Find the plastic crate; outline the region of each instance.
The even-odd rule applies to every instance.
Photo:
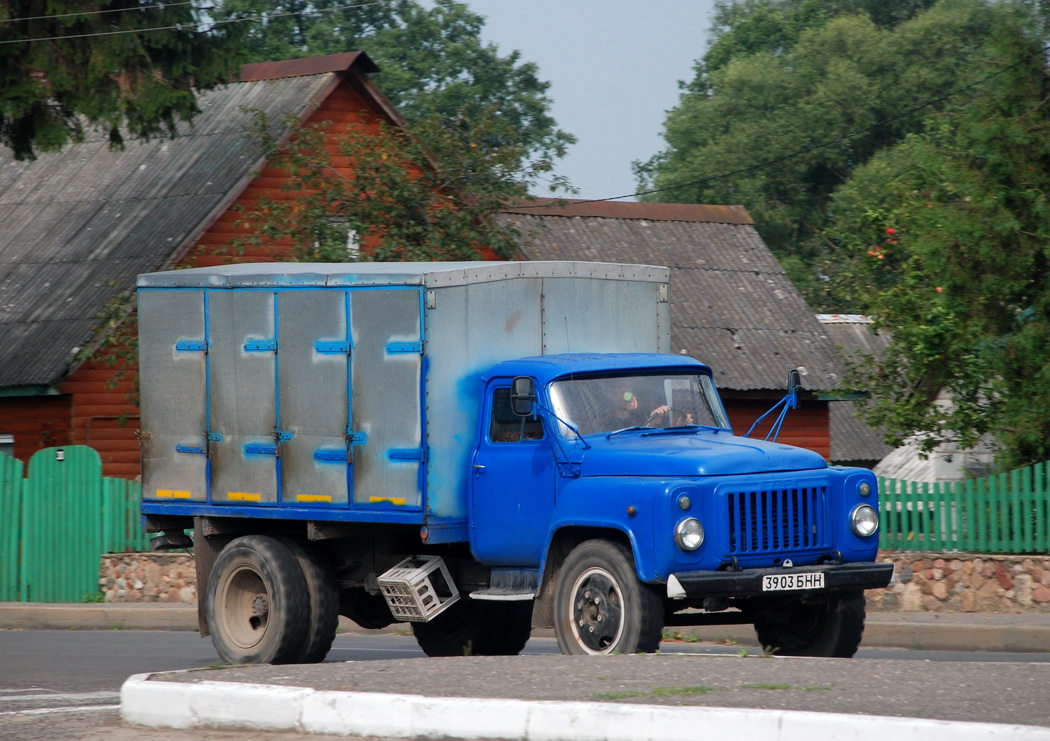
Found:
[[[406,559],[384,573],[378,579],[379,587],[395,619],[399,621],[425,622],[430,620],[459,599],[459,592],[452,580],[448,570],[442,559],[437,556],[415,556]]]

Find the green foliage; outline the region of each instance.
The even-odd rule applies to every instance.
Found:
[[[253,24],[246,46],[252,59],[262,61],[342,52],[353,50],[365,51],[381,69],[372,79],[410,122],[439,121],[449,126],[482,118],[496,118],[501,124],[486,131],[491,147],[517,147],[524,158],[559,158],[575,138],[559,129],[549,113],[548,83],[539,79],[536,64],[522,62],[518,51],[502,56],[494,45],[481,42],[484,19],[456,0],[436,0],[429,9],[412,0],[395,3],[366,4],[347,9],[344,0],[225,0],[215,12],[217,19],[264,17],[264,22]]]
[[[968,446],[987,433],[995,436],[1003,465],[1014,466],[1050,458],[1050,378],[1050,307],[1047,245],[1050,241],[1050,84],[1040,36],[1050,14],[1042,2],[960,0],[869,2],[842,0],[748,0],[719,3],[714,42],[666,126],[667,150],[637,168],[645,186],[678,188],[651,196],[694,202],[743,203],[756,218],[759,230],[816,310],[868,313],[891,339],[886,355],[854,362],[847,389],[871,392],[865,416],[888,429],[891,443],[915,436],[926,451],[947,440]]]
[[[920,13],[927,3],[897,1],[881,3],[881,24],[864,12],[865,3],[788,0],[756,0],[722,7],[721,23],[733,23],[732,28],[716,26],[717,36],[676,108],[670,112],[665,125],[666,150],[636,168],[642,189],[662,189],[646,198],[686,202],[743,204],[754,215],[761,235],[800,286],[816,290],[822,279],[813,269],[833,248],[824,237],[832,192],[848,180],[854,169],[879,151],[922,129],[923,116],[950,106],[951,98],[909,115],[917,105],[936,100],[987,71],[987,57],[977,54],[994,30],[1002,13],[980,0],[941,2]]]
[[[202,24],[199,11],[187,3],[162,4],[137,0],[103,0],[87,5],[77,0],[7,0],[0,5],[0,140],[18,160],[33,159],[38,151],[57,151],[70,142],[83,141],[86,127],[97,127],[106,131],[113,146],[122,146],[124,133],[144,138],[173,133],[179,120],[190,120],[198,111],[194,90],[206,90],[227,80],[228,72],[239,68],[239,24],[198,31]]]
[[[250,234],[241,244],[278,242],[290,247],[294,259],[305,261],[415,261],[480,259],[487,249],[502,258],[515,256],[518,233],[496,220],[496,214],[505,202],[526,197],[528,181],[551,170],[549,160],[533,160],[523,171],[521,146],[486,146],[487,134],[502,124],[492,116],[479,119],[475,125],[446,126],[442,121],[421,121],[409,130],[381,124],[377,133],[359,127],[340,134],[331,133],[324,124],[302,127],[288,143],[279,143],[269,132],[268,122],[259,114],[255,133],[267,152],[269,165],[289,174],[279,196],[261,199],[250,209],[243,212],[241,227]],[[333,155],[353,164],[342,172],[333,165]]]
[[[945,440],[971,446],[982,434],[991,433],[1001,447],[1001,464],[1014,467],[1050,458],[1050,391],[1046,370],[1050,361],[1050,268],[1047,251],[1050,235],[1050,77],[1037,44],[1022,33],[998,33],[985,48],[990,67],[1006,71],[945,112],[927,119],[923,131],[871,158],[831,199],[833,218],[825,235],[840,248],[834,260],[827,261],[829,293],[850,294],[853,308],[875,315],[879,328],[892,336],[887,357],[855,366],[851,385],[871,391],[875,401],[867,415],[874,422],[887,425],[896,439],[918,434],[926,451]],[[938,394],[945,394],[951,404],[933,404]]]

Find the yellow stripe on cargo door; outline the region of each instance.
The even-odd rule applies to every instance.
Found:
[[[185,490],[159,489],[156,492],[156,498],[165,498],[188,499],[192,498],[192,492]]]
[[[296,500],[299,502],[313,503],[311,502],[332,503],[332,495],[310,494],[301,494],[296,496]]]
[[[398,506],[404,506],[408,503],[406,498],[390,497],[379,497],[373,496],[369,498],[369,503],[373,504],[380,503],[389,503]]]
[[[240,492],[236,492],[232,491],[227,493],[228,499],[236,501],[259,502],[262,500],[262,493]]]

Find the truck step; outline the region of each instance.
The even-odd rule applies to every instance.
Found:
[[[469,596],[474,600],[501,601],[527,601],[532,600],[536,597],[533,591],[519,591],[504,589],[492,588],[471,592]]]

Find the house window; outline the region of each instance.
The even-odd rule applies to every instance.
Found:
[[[345,220],[337,217],[333,217],[317,228],[314,246],[316,251],[323,259],[334,262],[357,261],[360,256],[360,248],[357,231],[350,226]]]
[[[0,433],[0,453],[13,457],[14,455],[14,434],[8,434]]]

